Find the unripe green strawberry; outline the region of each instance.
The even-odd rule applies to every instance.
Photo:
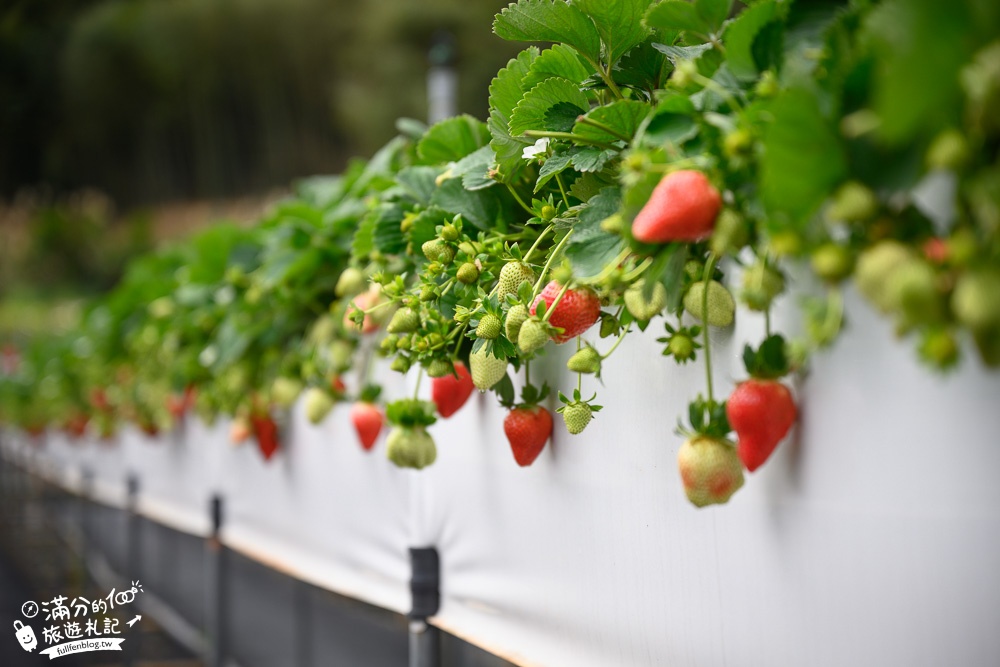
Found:
[[[567,362],[567,368],[571,371],[577,373],[595,374],[600,372],[601,368],[602,358],[599,352],[594,348],[587,345],[571,356]]]
[[[429,377],[436,378],[440,378],[452,374],[453,365],[450,361],[443,359],[433,359],[427,367],[427,373]]]
[[[849,249],[839,244],[830,242],[822,245],[812,253],[810,260],[813,271],[822,279],[831,283],[838,283],[849,276],[853,268],[853,261]]]
[[[459,250],[465,253],[469,257],[476,257],[482,250],[481,244],[475,243],[468,241],[464,241],[458,244]]]
[[[410,333],[416,330],[420,325],[420,319],[418,313],[412,309],[407,307],[403,307],[396,311],[393,315],[387,327],[388,334],[399,334]]]
[[[723,149],[727,157],[732,158],[744,155],[750,152],[753,145],[753,137],[747,129],[743,128],[738,128],[726,134],[723,141]]]
[[[390,334],[382,339],[379,345],[379,349],[383,352],[389,354],[395,351],[398,348],[396,347],[400,337],[398,335]]]
[[[435,288],[430,285],[424,285],[421,289],[419,300],[422,302],[427,302],[435,300],[438,296]]]
[[[802,251],[803,239],[799,232],[792,230],[786,230],[773,234],[768,240],[767,248],[769,252],[777,257],[785,257],[798,255]]]
[[[893,306],[892,296],[886,289],[886,281],[898,267],[912,259],[914,255],[907,246],[892,240],[882,240],[859,254],[854,273],[857,289],[881,312],[889,312]]]
[[[735,312],[735,302],[729,291],[718,281],[713,280],[708,282],[707,319],[704,311],[703,300],[705,292],[705,282],[699,282],[693,283],[684,297],[683,302],[685,309],[695,318],[712,326],[719,327],[728,327],[733,323]]]
[[[959,169],[967,163],[970,153],[968,142],[965,136],[959,131],[953,128],[942,131],[933,141],[926,154],[926,164],[931,169],[955,170]]]
[[[744,272],[742,279],[741,300],[752,310],[763,312],[767,310],[774,298],[784,290],[785,285],[784,278],[781,273],[772,267],[761,261],[757,261]]]
[[[623,216],[619,214],[614,214],[601,221],[600,225],[602,230],[609,233],[619,235],[627,229],[627,224]]]
[[[531,267],[524,263],[519,261],[512,261],[505,264],[501,269],[497,286],[497,298],[502,303],[508,294],[516,294],[521,283],[526,281],[532,284],[535,278],[534,273]]]
[[[173,315],[175,311],[175,305],[173,299],[169,296],[164,296],[151,301],[146,309],[153,318],[160,319],[164,319]]]
[[[939,321],[943,313],[944,306],[936,272],[928,262],[914,257],[898,265],[887,279],[885,287],[886,293],[886,302],[890,304],[890,309],[902,316],[901,323],[905,327],[916,324]]]
[[[669,346],[669,351],[678,362],[685,362],[694,358],[695,354],[695,347],[694,342],[689,336],[682,334],[676,334],[670,337]]]
[[[506,359],[499,359],[486,352],[485,347],[471,354],[469,358],[470,362],[470,372],[475,386],[482,391],[489,389],[505,376],[508,363]]]
[[[518,334],[517,343],[522,353],[526,354],[530,354],[536,351],[545,345],[549,339],[549,330],[542,321],[532,318],[526,320],[521,326]]]
[[[493,313],[486,313],[480,320],[475,332],[477,338],[491,340],[498,337],[502,328],[502,322],[499,316]]]
[[[352,361],[354,350],[353,345],[345,341],[338,340],[333,342],[328,348],[328,352],[331,363],[335,370],[345,370],[350,367]]]
[[[648,299],[644,298],[643,291],[644,280],[640,280],[625,291],[624,298],[625,306],[631,315],[637,320],[648,320],[661,312],[667,303],[667,293],[665,287],[658,281],[654,284],[653,291]]]
[[[478,279],[480,274],[479,270],[475,264],[471,262],[465,262],[458,270],[456,276],[459,281],[464,284],[470,284],[475,283]]]
[[[940,370],[945,370],[953,367],[959,362],[959,348],[953,333],[949,330],[939,329],[932,329],[923,333],[919,349],[920,356],[927,362]]]
[[[873,218],[878,211],[879,203],[875,194],[870,188],[856,181],[849,181],[841,186],[835,194],[832,202],[826,213],[828,219],[835,221],[850,222],[864,222]]]
[[[408,334],[398,336],[395,344],[395,348],[400,351],[405,350],[410,350],[412,346],[413,336]]]
[[[440,238],[446,241],[455,241],[459,238],[459,233],[456,227],[451,223],[446,223],[442,228]]]
[[[421,249],[426,258],[432,262],[438,262],[445,265],[449,264],[454,260],[455,250],[447,243],[440,239],[433,239],[422,244]]]
[[[306,415],[310,422],[314,424],[318,424],[327,416],[334,406],[334,401],[327,392],[318,387],[311,387],[306,391],[304,400]]]
[[[412,362],[408,357],[402,356],[396,356],[390,366],[391,370],[401,373],[406,373],[409,369]]]
[[[511,307],[507,313],[505,323],[505,333],[508,340],[517,343],[518,337],[521,327],[528,317],[527,307],[522,304],[516,304]]]
[[[716,221],[712,236],[709,242],[712,252],[720,256],[730,253],[734,254],[747,244],[749,237],[749,225],[743,217],[735,211],[727,208],[721,211]]]
[[[407,427],[397,426],[391,430],[386,440],[387,458],[399,467],[421,469],[432,464],[436,459],[436,446],[433,439],[422,426]]]
[[[726,441],[705,436],[695,436],[684,443],[678,453],[678,466],[686,495],[690,502],[700,508],[708,505],[726,503],[730,498],[744,483],[743,467],[734,447]]]
[[[951,307],[958,321],[974,331],[984,331],[1000,328],[1000,271],[990,268],[968,271],[960,276],[951,297]]]
[[[975,234],[968,229],[964,228],[956,230],[946,242],[948,260],[950,265],[958,267],[963,267],[968,265],[978,252],[979,244]]]
[[[561,408],[562,416],[568,432],[575,435],[581,433],[591,421],[593,416],[591,406],[583,402],[574,402],[568,404]]]
[[[780,86],[777,78],[773,71],[767,70],[762,75],[755,86],[754,90],[757,95],[762,98],[769,98],[775,96],[780,90]]]
[[[697,65],[691,60],[685,59],[676,63],[674,71],[670,79],[670,81],[678,87],[683,88],[693,81],[694,77],[698,75]]]
[[[301,381],[287,377],[278,377],[273,383],[271,389],[271,398],[273,403],[280,408],[289,408],[297,399],[303,388]]]
[[[364,274],[360,269],[353,267],[347,267],[340,275],[335,287],[335,294],[339,297],[347,297],[356,295],[366,290],[368,285]]]

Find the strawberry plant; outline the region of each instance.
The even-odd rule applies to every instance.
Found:
[[[796,3],[762,0],[744,5],[725,0],[518,0],[497,15],[492,31],[503,39],[532,43],[497,73],[490,86],[488,119],[458,116],[430,126],[401,121],[400,135],[367,162],[355,162],[340,177],[306,180],[251,231],[223,226],[138,261],[117,289],[89,309],[78,332],[62,341],[40,341],[27,349],[19,369],[0,382],[0,416],[29,430],[59,423],[109,432],[126,419],[153,433],[182,426],[166,402],[193,387],[194,408],[205,421],[222,414],[235,417],[234,440],[244,440],[251,429],[276,447],[260,419],[278,417],[304,392],[308,416],[317,423],[362,393],[340,379],[354,368],[365,385],[377,364],[431,378],[433,401],[390,400],[387,457],[398,465],[422,469],[436,460],[433,421],[456,413],[474,389],[493,392],[509,412],[504,424],[517,464],[530,465],[551,434],[551,414],[534,388],[515,403],[513,376],[527,373],[532,360],[575,340],[567,370],[577,374],[576,387],[556,392],[568,434],[583,432],[600,407],[582,394],[581,376],[620,373],[609,359],[630,333],[663,325],[663,357],[705,366],[705,388],[690,406],[678,463],[687,495],[696,506],[725,502],[786,436],[797,417],[797,405],[782,378],[834,341],[845,325],[843,292],[847,282],[916,343],[920,359],[944,372],[974,351],[985,366],[1000,366],[1000,172],[995,165],[1000,136],[1000,10],[971,0]],[[745,316],[764,318],[766,339],[745,355],[750,378],[720,402],[712,385],[710,332]],[[823,288],[802,303],[805,337],[787,341],[770,328],[773,303],[788,294],[792,266],[814,272]],[[372,394],[352,409],[363,444],[374,442],[382,416]],[[950,212],[930,207],[922,193],[930,181],[948,185]]]

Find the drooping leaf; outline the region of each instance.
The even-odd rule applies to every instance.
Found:
[[[697,59],[704,53],[713,48],[712,44],[707,43],[689,46],[679,46],[656,43],[652,46],[665,55],[675,64],[680,61]]]
[[[584,117],[612,130],[615,134],[582,120],[577,121],[573,129],[574,134],[594,140],[606,143],[612,143],[619,140],[631,141],[642,122],[651,111],[650,105],[634,100],[619,100],[610,104],[598,107],[588,112]]]
[[[569,168],[572,156],[568,150],[562,150],[554,153],[547,159],[540,169],[538,178],[533,192],[538,192],[543,186],[557,174]]]
[[[436,191],[432,200],[433,204],[453,214],[461,214],[466,221],[481,230],[505,229],[511,218],[509,199],[498,196],[495,189],[485,189],[470,191],[464,188],[460,179],[450,179],[443,182]]]
[[[403,252],[406,248],[406,240],[400,227],[404,214],[402,207],[394,204],[383,204],[378,211],[378,217],[373,230],[373,242],[376,249],[384,254],[397,254]]]
[[[600,36],[593,22],[577,7],[562,0],[520,0],[515,4],[511,4],[497,15],[493,25],[493,32],[506,40],[537,42],[560,42],[569,45],[593,62],[598,62],[601,54],[601,43]]]
[[[842,146],[833,127],[822,115],[815,97],[807,91],[792,89],[784,92],[769,105],[768,109],[773,119],[764,132],[764,154],[761,161],[761,180],[762,198],[768,211],[775,215],[775,220],[800,225],[815,211],[834,187],[843,179],[846,172],[846,162]]]
[[[698,14],[707,24],[713,32],[718,32],[727,18],[732,6],[732,0],[695,0],[694,4]]]
[[[618,150],[604,149],[597,146],[574,146],[570,150],[572,166],[578,171],[585,172],[597,172],[602,170],[608,162],[618,156]]]
[[[620,196],[617,188],[612,187],[603,189],[588,202],[588,206],[582,210],[577,222],[573,225],[573,235],[567,244],[566,255],[573,267],[575,276],[585,279],[597,276],[621,251],[625,242],[621,236],[604,231],[600,226],[603,220],[617,212],[620,204]]]

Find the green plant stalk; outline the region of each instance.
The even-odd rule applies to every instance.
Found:
[[[578,372],[577,375],[577,384],[576,389],[578,393],[582,390],[582,378],[583,374]],[[577,353],[582,349],[582,340],[578,335],[577,340]]]
[[[514,187],[509,184],[505,184],[508,190],[523,209],[533,217],[535,217],[535,212],[527,205],[516,191]]]
[[[709,331],[710,326],[707,321],[708,317],[708,295],[709,293],[708,284],[714,271],[717,260],[717,256],[713,253],[709,255],[709,260],[706,264],[703,280],[704,286],[702,300],[702,312],[704,316],[704,320],[702,329],[704,350],[704,362],[706,373],[706,383],[708,400],[710,405],[714,402]]]
[[[554,229],[554,224],[550,223],[539,235],[529,249],[526,255],[524,255],[523,260],[526,264],[540,243],[545,236]]]
[[[631,251],[626,248],[621,251],[618,256],[604,267],[600,274],[592,278],[586,280],[585,282],[589,284],[599,284],[605,280],[617,269],[619,264],[623,261],[630,255]]]
[[[422,366],[419,367],[418,375],[415,388],[414,390],[413,397],[415,400],[419,398],[419,392],[422,380],[424,374],[424,370]]]
[[[572,234],[573,234],[572,228],[552,250],[533,289],[531,299],[533,302],[535,298],[540,293],[541,287],[554,259],[558,256]]]
[[[569,288],[569,282],[563,286],[551,304],[546,310],[545,314],[542,320],[544,322],[548,322],[552,314],[563,297]]]
[[[570,206],[567,195],[561,175],[557,172],[555,175],[555,179],[559,188],[563,202],[568,210]]]

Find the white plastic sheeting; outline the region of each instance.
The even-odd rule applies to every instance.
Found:
[[[722,665],[993,665],[1000,651],[1000,393],[1000,379],[969,359],[957,373],[941,378],[916,363],[911,345],[894,342],[890,327],[856,299],[849,298],[850,327],[833,349],[819,356],[796,388],[801,410],[799,428],[725,506],[696,509],[685,500],[674,460],[682,439],[674,433],[676,421],[705,382],[700,363],[679,367],[659,357],[661,325],[629,339],[605,366],[603,389],[591,380],[605,406],[582,436],[568,437],[557,415],[554,439],[530,469],[516,467],[502,432],[503,411],[477,394],[459,414],[431,428],[440,452],[435,466],[419,472],[397,470],[384,459],[384,442],[370,455],[358,447],[344,406],[318,427],[308,425],[299,405],[285,434],[290,446],[265,464],[253,447],[231,448],[225,423],[209,428],[191,422],[182,433],[151,440],[129,430],[117,449],[95,443],[71,444],[52,434],[41,449],[16,441],[11,451],[74,487],[84,467],[95,471],[94,489],[106,503],[123,503],[125,476],[131,471],[141,479],[140,511],[199,535],[207,531],[209,497],[220,492],[226,503],[225,541],[234,548],[321,586],[400,612],[409,609],[407,547],[434,545],[442,555],[443,601],[436,625],[520,664],[571,667]],[[762,319],[748,314],[714,346],[716,391],[725,395],[742,376],[741,345],[762,337]],[[574,380],[562,370],[570,345],[533,367],[533,376],[567,389]]]

